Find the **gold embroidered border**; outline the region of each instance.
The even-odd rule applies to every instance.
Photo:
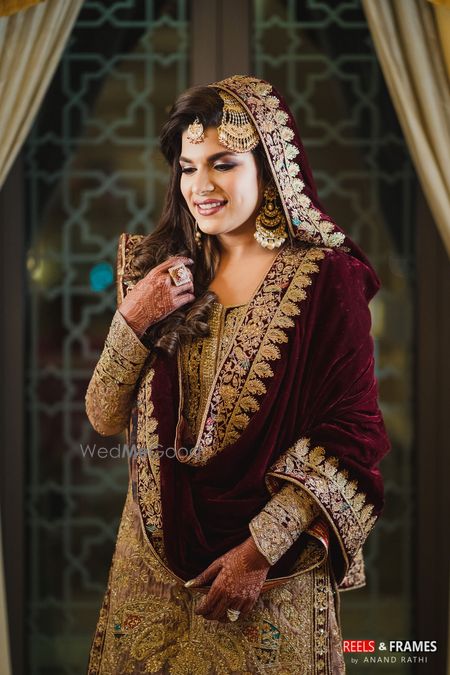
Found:
[[[130,279],[133,275],[131,266],[135,247],[144,239],[145,235],[138,234],[123,233],[119,235],[116,263],[116,279],[117,305],[121,304],[128,288],[132,288],[133,284]]]
[[[265,394],[267,390],[263,380],[273,377],[273,372],[269,364],[270,361],[275,361],[281,359],[281,353],[277,345],[288,341],[287,332],[288,328],[294,327],[293,317],[301,314],[300,304],[306,297],[306,287],[312,284],[311,274],[319,272],[319,267],[315,262],[324,258],[325,254],[323,249],[313,248],[305,250],[300,250],[300,257],[295,275],[275,312],[259,349],[252,363],[247,380],[242,388],[226,430],[224,445],[228,445],[237,440],[250,421],[249,413],[255,412],[259,409],[260,405],[256,397]]]
[[[267,275],[264,284],[252,300],[242,321],[238,326],[232,347],[221,365],[212,389],[210,403],[204,414],[203,423],[196,445],[198,451],[189,458],[189,462],[195,465],[203,465],[224,448],[238,439],[250,421],[250,414],[259,411],[261,397],[267,392],[265,381],[275,375],[269,363],[281,359],[281,352],[278,345],[288,341],[287,330],[295,325],[293,317],[300,315],[300,305],[306,296],[306,287],[312,283],[311,275],[320,271],[316,262],[324,258],[326,249],[316,248],[288,248],[281,251]],[[288,287],[283,296],[283,289]]]
[[[308,527],[317,516],[321,513],[321,509],[315,500],[302,488],[292,483],[288,483],[268,501],[264,508],[250,521],[249,528],[258,549],[264,555],[271,565],[275,564]]]
[[[330,666],[328,619],[329,607],[329,595],[330,591],[328,577],[323,566],[313,570],[315,587],[314,600],[314,636],[313,643],[315,647],[314,651],[315,665],[313,672],[319,675],[327,675],[332,673]]]
[[[216,303],[212,306],[209,321],[209,335],[205,337],[200,337],[181,342],[178,366],[181,370],[182,382],[183,412],[192,434],[197,436],[209,392],[214,379],[220,345],[220,338],[222,327],[222,306]]]
[[[155,372],[153,368],[146,367],[138,390],[137,403],[138,418],[137,427],[137,450],[146,449],[145,455],[137,452],[136,460],[138,481],[138,495],[139,505],[146,529],[151,533],[159,533],[162,529],[162,518],[160,484],[160,474],[159,457],[157,453],[159,438],[156,432],[158,424],[153,414],[154,408],[152,401],[152,383]]]
[[[197,437],[200,429],[203,415],[214,380],[216,374],[217,366],[223,359],[233,338],[237,325],[245,314],[248,305],[232,307],[224,307],[219,303],[214,303],[211,309],[209,320],[210,335],[206,337],[183,341],[180,346],[180,352],[179,367],[182,373],[183,413],[193,437]]]
[[[332,632],[333,624],[336,624],[335,611],[330,575],[329,561],[327,561],[304,578],[304,585],[297,588],[298,596],[289,585],[278,587],[273,593],[273,604],[278,607],[278,621],[274,624],[272,615],[264,608],[264,601],[259,600],[256,609],[260,615],[259,623],[242,620],[243,627],[242,631],[249,644],[253,668],[252,672],[263,674],[276,673],[287,675],[294,675],[310,673],[316,675],[343,675],[345,671],[342,653],[342,636],[339,630]],[[289,626],[289,637],[286,636],[285,625]]]
[[[183,398],[183,412],[191,433],[195,433],[197,426],[197,415],[201,409],[200,402],[201,398],[202,376],[202,354],[205,350],[204,341],[209,338],[196,338],[184,341],[180,344],[178,368],[181,368],[182,376]]]
[[[349,478],[348,470],[339,470],[339,461],[335,456],[327,457],[323,447],[317,446],[310,449],[310,438],[301,438],[277,460],[266,475],[267,488],[272,492],[277,489],[273,479],[283,478],[298,481],[300,485],[316,498],[325,511],[338,538],[347,567],[363,544],[378,518],[373,515],[373,505],[366,503],[366,495],[359,490],[357,480]]]
[[[338,590],[341,591],[354,590],[366,586],[365,568],[362,548],[357,553],[351,564],[345,577],[339,585]]]
[[[302,239],[316,245],[339,248],[343,243],[346,235],[335,228],[335,224],[322,218],[322,213],[312,202],[306,193],[299,162],[295,159],[300,153],[294,142],[294,131],[289,125],[290,117],[288,113],[281,109],[280,100],[272,94],[273,88],[270,84],[257,78],[236,75],[209,86],[224,90],[238,98],[255,123],[265,148],[266,154],[271,163],[273,177],[277,181],[279,194],[285,208],[288,221],[294,228],[293,234],[298,237],[295,230],[302,230]]]
[[[109,435],[117,433],[126,427],[129,417],[130,402],[137,379],[148,356],[149,351],[139,340],[118,310],[116,310],[105,343],[102,353],[97,363],[85,395],[85,402],[86,412],[93,427],[102,435]]]
[[[107,630],[110,602],[110,595],[111,591],[110,584],[112,570],[112,566],[110,569],[107,587],[99,614],[96,629],[92,641],[90,649],[87,675],[99,675],[101,666],[102,657]]]

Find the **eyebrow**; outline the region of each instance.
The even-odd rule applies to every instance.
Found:
[[[234,153],[230,151],[223,151],[214,154],[208,157],[207,160],[208,162],[212,162],[223,157],[228,155],[235,156],[235,153]],[[180,162],[193,163],[190,159],[180,155],[179,160]]]

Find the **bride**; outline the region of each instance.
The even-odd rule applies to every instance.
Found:
[[[339,618],[339,591],[364,585],[362,546],[383,507],[383,482],[377,464],[390,447],[377,399],[369,302],[379,288],[379,279],[365,255],[323,210],[294,120],[282,98],[269,83],[253,77],[235,76],[209,86],[192,88],[178,98],[161,133],[161,150],[172,168],[165,205],[158,227],[147,236],[124,234],[120,236],[117,265],[118,307],[86,394],[86,412],[94,428],[103,436],[125,432],[130,447],[129,485],[105,596],[90,650],[89,674],[157,673],[194,674],[251,673],[345,673]]]

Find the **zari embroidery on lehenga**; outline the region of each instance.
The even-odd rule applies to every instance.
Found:
[[[159,458],[156,452],[151,452],[158,447],[157,421],[153,414],[154,408],[151,397],[154,371],[150,362],[144,369],[142,376],[141,385],[138,390],[137,399],[138,422],[137,427],[137,450],[136,457],[137,479],[137,487],[141,512],[149,532],[162,531],[162,521],[160,487],[160,479]]]
[[[91,649],[88,675],[120,675],[142,673],[165,675],[244,675],[277,673],[281,675],[338,675],[345,672],[340,647],[341,634],[337,627],[335,599],[327,561],[314,569],[262,594],[254,608],[247,616],[234,623],[209,621],[193,612],[203,594],[186,589],[171,578],[149,549],[132,493],[129,489],[120,527],[107,590]]]

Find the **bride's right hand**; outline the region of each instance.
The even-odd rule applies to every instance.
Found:
[[[180,307],[195,300],[192,272],[188,269],[189,275],[191,279],[189,283],[177,286],[173,282],[167,269],[182,262],[187,266],[193,264],[193,259],[181,256],[172,256],[148,272],[128,293],[119,307],[120,312],[130,326],[140,338],[149,326],[161,320]]]

